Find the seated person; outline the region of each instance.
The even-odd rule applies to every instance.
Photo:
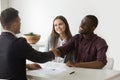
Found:
[[[58,17],[57,15],[53,21],[53,26],[51,34],[48,39],[47,43],[45,47],[45,51],[48,51],[52,49],[50,48],[56,48],[63,45],[64,44],[72,37],[69,27],[69,25],[66,18],[64,16],[60,15]],[[65,62],[70,58],[72,57],[69,57],[73,54],[71,52],[66,56],[67,55],[63,56],[65,58],[56,57],[54,61],[61,62]]]
[[[98,24],[98,20],[96,16],[92,15],[88,15],[86,16],[82,19],[81,24],[79,28],[79,33],[81,34],[77,34],[74,36],[67,42],[62,46],[61,46],[56,49],[52,49],[54,53],[58,53],[62,55],[60,56],[63,56],[67,54],[71,51],[75,52],[74,53],[74,61],[69,60],[66,64],[68,65],[66,66],[75,67],[91,68],[100,69],[98,68],[103,68],[106,64],[107,63],[106,56],[106,52],[108,48],[108,46],[106,42],[103,38],[100,37],[95,34],[94,35],[94,31]]]
[[[19,38],[15,35],[19,33],[20,33],[21,24],[21,20],[18,14],[19,13],[16,9],[12,8],[8,8],[4,10],[1,13],[0,17],[0,21],[4,30],[1,34],[0,37],[0,79],[15,80],[27,80],[26,75],[26,66],[29,68],[29,65],[26,65],[26,60],[27,59],[33,61],[33,62],[44,63],[48,61],[50,61],[54,59],[57,54],[55,54],[51,51],[47,52],[42,52],[38,51],[33,48],[32,47],[25,39],[26,38],[19,37]],[[35,63],[34,68],[39,67]]]

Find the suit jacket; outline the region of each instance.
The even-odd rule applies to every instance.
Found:
[[[51,51],[47,52],[39,52],[34,49],[30,46],[25,39],[26,38],[18,38],[16,37],[12,34],[8,32],[2,32],[0,36],[0,79],[18,80],[27,80],[26,77],[26,59],[36,62],[43,63],[53,59],[54,58],[54,54]]]

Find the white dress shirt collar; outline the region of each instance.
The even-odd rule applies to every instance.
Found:
[[[16,37],[17,37],[16,34],[8,30],[3,30],[3,32],[8,32],[12,34]]]

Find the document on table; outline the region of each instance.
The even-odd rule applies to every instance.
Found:
[[[27,75],[28,74],[29,75],[30,74],[31,75],[45,77],[54,76],[65,72],[66,70],[67,72],[67,66],[65,64],[61,63],[51,62],[46,62],[48,63],[40,64],[42,68],[43,69],[36,70],[32,70],[28,71]],[[52,64],[51,65],[51,63],[52,63]]]
[[[49,76],[54,76],[59,74],[67,70],[68,69],[56,68],[45,68],[43,69],[37,70],[33,70],[29,71],[28,75],[31,74],[35,76],[39,76],[49,78]]]
[[[67,69],[55,68],[51,68],[47,69],[48,68],[44,69],[41,69],[41,73],[44,74],[49,75],[53,75],[58,74],[67,70]]]

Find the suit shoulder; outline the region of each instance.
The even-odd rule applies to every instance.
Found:
[[[18,43],[23,44],[27,43],[26,39],[21,37],[19,39],[18,37],[15,41],[15,43]]]

